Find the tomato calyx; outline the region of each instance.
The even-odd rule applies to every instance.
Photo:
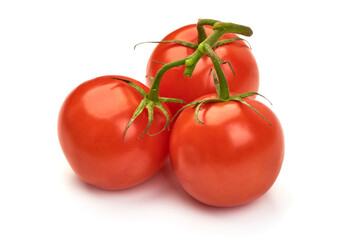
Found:
[[[166,119],[166,123],[163,128],[157,133],[152,135],[158,135],[165,130],[169,125],[171,123],[169,114],[165,108],[162,104],[167,102],[176,103],[185,103],[185,101],[181,99],[161,97],[159,97],[159,93],[160,83],[161,79],[165,73],[167,71],[172,68],[179,66],[184,65],[186,58],[169,63],[164,64],[162,68],[157,72],[156,76],[152,80],[151,88],[147,94],[143,89],[139,87],[135,84],[125,79],[117,78],[113,78],[122,81],[126,83],[140,93],[143,99],[138,106],[135,111],[132,117],[128,123],[125,129],[123,137],[123,141],[125,142],[125,136],[128,130],[131,125],[140,114],[146,109],[148,113],[148,123],[142,135],[138,139],[138,140],[142,138],[147,132],[151,125],[153,121],[154,115],[154,109],[157,108],[162,112]]]
[[[157,100],[153,100],[149,99],[149,94],[141,88],[132,82],[128,80],[120,78],[113,78],[113,79],[122,81],[126,83],[140,93],[143,98],[138,106],[135,111],[132,117],[126,126],[123,136],[123,140],[125,143],[125,136],[128,130],[131,125],[140,114],[146,109],[148,114],[148,123],[144,131],[140,137],[139,136],[138,140],[142,138],[147,132],[151,125],[153,121],[154,115],[154,109],[157,108],[161,111],[166,119],[166,123],[162,129],[157,133],[150,135],[157,135],[164,131],[169,125],[171,121],[170,122],[170,118],[169,114],[165,108],[162,104],[163,103],[170,102],[181,103],[185,103],[183,100],[179,99],[158,97],[158,99]]]
[[[268,99],[264,96],[263,95],[256,92],[250,92],[246,93],[229,96],[227,99],[217,98],[205,99],[191,102],[182,107],[173,117],[171,121],[172,121],[176,118],[178,114],[186,108],[191,106],[191,107],[195,108],[195,112],[194,117],[196,122],[204,126],[204,122],[201,121],[198,116],[199,111],[202,105],[209,103],[218,103],[232,101],[237,101],[249,107],[254,111],[263,119],[264,119],[269,126],[272,126],[272,124],[255,108],[247,102],[246,102],[244,98],[256,95],[260,96],[264,98],[271,104],[272,104],[269,99]]]

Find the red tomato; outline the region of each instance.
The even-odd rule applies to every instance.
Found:
[[[168,155],[169,130],[155,136],[144,135],[144,137],[138,140],[148,124],[147,112],[145,111],[136,119],[127,131],[124,143],[123,136],[126,126],[143,97],[133,88],[126,83],[111,78],[116,77],[129,80],[148,92],[148,88],[138,81],[122,76],[102,76],[83,83],[70,93],[64,102],[60,111],[58,121],[58,135],[62,149],[70,165],[76,174],[83,180],[98,187],[110,190],[124,189],[139,184],[156,173],[164,163]],[[161,130],[166,123],[163,113],[155,109],[154,114],[154,120],[149,130],[150,133],[156,133]]]
[[[212,74],[209,74],[213,65],[209,56],[204,56],[197,64],[192,77],[184,77],[185,66],[176,67],[166,72],[161,81],[160,88],[160,96],[165,97],[179,98],[184,100],[188,103],[204,95],[216,92]],[[229,85],[230,91],[238,93],[257,92],[259,87],[259,73],[256,61],[247,45],[242,41],[237,41],[220,46],[215,49],[215,53],[224,61],[230,61],[236,75],[235,77],[228,64],[223,64],[222,67]],[[159,69],[163,66],[161,63],[169,63],[189,56],[196,50],[174,43],[163,43],[157,45],[149,59],[147,67],[147,75],[154,77]],[[197,34],[196,25],[188,25],[176,30],[165,37],[163,40],[179,40],[197,43]],[[184,105],[176,103],[167,103],[173,115]],[[225,34],[222,39],[238,37],[236,34]],[[211,26],[206,26],[206,31],[209,35],[212,31]],[[146,82],[150,87],[150,81],[148,77]]]
[[[238,206],[253,201],[268,191],[275,181],[279,173],[282,164],[284,153],[284,140],[282,128],[278,119],[272,111],[263,104],[252,98],[244,99],[259,111],[272,125],[272,127],[254,111],[249,107],[237,101],[233,101],[218,103],[208,103],[201,106],[198,116],[200,121],[204,122],[204,126],[198,123],[194,119],[195,108],[189,107],[181,112],[176,121],[172,130],[170,140],[170,159],[175,174],[180,183],[189,194],[199,201],[209,205],[223,207]]]

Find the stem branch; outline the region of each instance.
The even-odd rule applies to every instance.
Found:
[[[185,62],[188,58],[188,57],[169,63],[165,64],[157,73],[152,84],[151,85],[148,97],[149,100],[155,101],[157,102],[159,98],[159,93],[160,83],[163,76],[169,69],[180,66],[185,64]]]
[[[210,45],[206,44],[205,43],[204,48],[205,50],[207,55],[210,57],[213,63],[216,73],[218,77],[219,85],[219,98],[224,100],[228,99],[230,95],[229,90],[228,84],[225,76],[220,64],[221,64],[221,60],[212,49]]]
[[[184,74],[184,76],[190,77],[192,74],[194,70],[197,63],[205,53],[204,47],[206,44],[210,46],[212,48],[222,36],[224,34],[222,30],[220,29],[216,29],[218,30],[213,31],[203,42],[199,44],[198,48],[192,55],[188,57],[188,60],[186,60],[186,68]]]
[[[205,30],[204,25],[208,25],[212,26],[219,21],[208,19],[199,19],[197,24],[198,38],[198,44],[199,44],[204,41],[207,37],[206,31]]]

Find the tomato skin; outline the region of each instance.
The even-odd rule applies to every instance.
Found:
[[[188,103],[204,95],[216,92],[212,75],[210,71],[213,66],[211,60],[208,56],[204,56],[199,61],[191,77],[184,77],[185,66],[176,67],[166,72],[161,81],[160,88],[160,96],[165,97],[179,98],[184,100]],[[259,87],[259,73],[257,64],[251,51],[244,41],[236,41],[225,45],[215,48],[215,53],[224,61],[230,61],[236,75],[234,75],[228,64],[223,64],[222,67],[229,85],[230,91],[238,93],[257,92]],[[158,70],[163,66],[161,63],[169,63],[189,56],[196,50],[174,43],[163,43],[157,45],[149,59],[146,72],[148,76],[155,77]],[[197,32],[195,24],[182,27],[167,35],[163,40],[179,40],[197,43]],[[183,105],[176,103],[169,103],[168,106],[174,115]],[[238,37],[236,34],[225,34],[222,39]],[[208,35],[212,32],[211,26],[204,26]],[[147,85],[150,86],[150,82],[149,77],[147,79]]]
[[[122,76],[103,76],[88,81],[81,84],[68,95],[61,108],[58,119],[58,135],[61,147],[70,165],[76,174],[84,181],[101,188],[109,190],[125,189],[136,185],[144,181],[153,175],[161,168],[168,156],[169,130],[155,136],[144,135],[141,139],[137,140],[146,128],[148,120],[146,110],[135,120],[126,133],[125,142],[123,140],[124,131],[126,126],[143,97],[134,89],[126,83],[111,78],[117,77],[131,81],[148,92],[148,88],[138,81]],[[150,133],[155,133],[162,129],[166,122],[162,113],[155,108],[154,115],[154,120],[149,130]]]
[[[256,199],[268,191],[275,181],[279,173],[284,158],[284,138],[282,128],[278,119],[272,111],[263,104],[252,98],[244,99],[259,111],[272,125],[270,125],[249,107],[237,101],[232,101],[220,103],[208,103],[201,106],[199,113],[199,119],[205,123],[204,125],[197,123],[194,118],[195,109],[190,106],[180,113],[172,129],[170,140],[170,159],[176,177],[187,193],[199,201],[212,206],[227,207],[243,205]]]

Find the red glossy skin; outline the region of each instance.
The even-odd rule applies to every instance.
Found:
[[[176,67],[166,72],[161,81],[160,88],[160,96],[165,97],[179,98],[184,100],[190,102],[204,95],[217,92],[215,90],[212,74],[208,74],[213,66],[210,57],[204,56],[197,64],[192,77],[184,77],[185,66]],[[229,85],[230,91],[238,93],[244,93],[253,91],[257,92],[259,87],[259,73],[256,61],[249,48],[243,41],[237,41],[221,46],[215,49],[215,53],[224,61],[230,61],[236,75],[235,77],[228,64],[221,65]],[[147,67],[147,76],[155,77],[156,73],[163,66],[158,62],[165,63],[169,63],[189,56],[196,50],[173,43],[164,43],[157,45],[149,59]],[[179,40],[197,43],[197,34],[196,25],[188,25],[176,30],[165,37],[163,40]],[[169,103],[168,106],[173,114],[184,105],[175,103]],[[225,34],[222,39],[237,37],[237,34]],[[212,27],[206,26],[206,31],[209,35],[212,31]],[[147,85],[150,86],[149,77],[147,79]]]
[[[76,174],[84,181],[101,188],[111,190],[125,189],[136,185],[144,181],[156,173],[164,163],[168,155],[169,130],[155,136],[146,135],[138,141],[137,138],[141,136],[146,127],[148,120],[146,110],[132,123],[125,137],[126,144],[123,140],[124,129],[142,99],[141,95],[129,85],[121,81],[112,79],[114,77],[130,80],[148,92],[148,88],[138,81],[122,76],[103,76],[83,83],[70,93],[64,102],[60,111],[58,121],[58,135],[62,149],[70,165]],[[153,123],[148,133],[156,133],[161,130],[166,122],[161,111],[155,110]]]
[[[246,98],[246,101],[256,108],[273,126],[269,126],[260,116],[247,106],[239,102],[235,101],[220,103],[209,103],[202,105],[198,115],[200,120],[204,122],[204,126],[194,120],[194,108],[190,107],[181,112],[174,125],[170,139],[170,159],[175,174],[180,183],[189,194],[199,201],[212,206],[225,207],[237,206],[253,201],[268,191],[275,181],[279,173],[284,158],[284,140],[282,128],[278,119],[272,111],[263,104],[251,98]]]

